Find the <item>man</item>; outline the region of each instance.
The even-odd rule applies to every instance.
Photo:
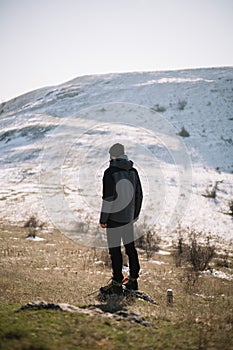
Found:
[[[107,229],[107,238],[110,256],[112,263],[112,278],[111,283],[104,287],[100,287],[100,292],[104,294],[121,294],[123,290],[122,287],[123,282],[122,265],[123,265],[121,249],[121,241],[122,239],[129,262],[129,276],[124,283],[125,287],[130,290],[138,290],[138,280],[140,268],[137,251],[135,247],[134,240],[133,222],[137,220],[139,216],[141,208],[143,195],[139,176],[137,170],[133,167],[133,163],[125,154],[123,145],[119,143],[115,143],[109,150],[110,156],[110,166],[105,170],[103,178],[103,201],[100,218],[100,226]]]

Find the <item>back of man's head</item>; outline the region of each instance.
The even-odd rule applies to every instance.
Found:
[[[124,155],[125,153],[124,149],[124,145],[120,144],[121,143],[117,143],[113,145],[112,145],[109,150],[110,156],[112,158],[118,158]]]

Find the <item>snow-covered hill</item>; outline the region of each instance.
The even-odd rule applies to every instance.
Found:
[[[228,202],[233,199],[233,68],[213,68],[176,71],[111,74],[80,77],[61,85],[37,90],[9,101],[0,105],[0,182],[0,220],[23,223],[31,215],[35,215],[39,218],[69,232],[88,232],[87,222],[97,227],[101,197],[101,179],[104,168],[108,165],[108,149],[114,141],[125,143],[128,156],[134,160],[142,179],[145,195],[141,221],[146,220],[160,228],[164,235],[172,236],[171,232],[178,222],[183,226],[189,225],[204,232],[220,236],[226,239],[232,239],[233,224],[232,217],[223,213],[229,212]],[[215,199],[203,197],[212,188],[219,180]],[[189,138],[178,135],[183,126],[189,134]]]

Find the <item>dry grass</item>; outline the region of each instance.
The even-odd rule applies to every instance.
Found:
[[[88,345],[90,340],[86,339],[86,343],[79,349],[126,349],[165,349],[231,349],[232,344],[233,304],[232,281],[215,278],[211,276],[201,275],[194,284],[184,267],[175,267],[172,255],[161,255],[154,252],[153,259],[148,261],[144,254],[140,254],[141,272],[139,283],[140,289],[148,293],[158,302],[158,307],[139,300],[126,307],[140,313],[151,321],[154,326],[149,329],[131,325],[117,325],[116,321],[108,321],[116,333],[107,334],[106,324],[98,320],[98,327],[102,326],[96,333],[96,338],[101,332],[101,346],[93,345]],[[14,308],[32,301],[44,300],[50,302],[63,302],[78,305],[84,305],[97,304],[96,295],[87,295],[109,281],[111,271],[107,251],[82,247],[55,231],[51,234],[37,234],[45,241],[32,241],[26,239],[27,234],[23,228],[3,226],[0,232],[0,305],[11,314]],[[166,292],[168,288],[172,288],[174,293],[174,302],[172,306],[167,305]],[[59,349],[51,339],[51,344],[47,344],[46,349]],[[81,330],[83,326],[82,322],[88,327],[86,318],[81,321],[76,319]],[[4,329],[8,326],[0,322],[0,331],[4,333]],[[5,346],[11,342],[3,337]],[[78,349],[68,344],[66,349]],[[228,255],[229,264],[232,264],[232,256]],[[94,327],[92,323],[97,320],[88,321],[89,326]],[[138,340],[139,335],[143,339],[143,344]],[[77,325],[70,332],[76,332]],[[49,320],[48,322],[48,332],[50,332]],[[132,345],[124,347],[124,343]],[[88,337],[88,332],[83,336]],[[71,344],[75,342],[74,337]],[[170,343],[168,338],[170,333]]]

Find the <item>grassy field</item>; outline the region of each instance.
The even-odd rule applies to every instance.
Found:
[[[112,274],[108,264],[106,251],[90,249],[78,245],[56,231],[51,234],[38,234],[46,240],[40,241],[27,240],[25,229],[1,225],[0,230],[0,349],[8,350],[71,349],[146,349],[179,349],[190,350],[233,349],[233,304],[232,281],[202,274],[196,281],[183,267],[176,267],[172,255],[162,255],[154,252],[153,261],[147,261],[146,256],[142,251],[140,255],[140,261],[142,269],[139,284],[140,289],[151,295],[159,304],[155,305],[139,300],[124,304],[125,308],[139,313],[147,319],[152,325],[148,327],[122,320],[111,319],[96,315],[91,316],[82,314],[49,310],[30,310],[18,311],[21,306],[34,301],[44,301],[56,303],[67,303],[78,306],[85,307],[97,306],[101,303],[96,300],[96,294],[87,295],[99,287],[107,283]],[[172,287],[174,294],[174,301],[173,305],[167,305],[166,290]],[[227,270],[219,267],[220,256],[212,262],[213,267],[218,261],[218,269]],[[232,265],[232,255],[227,259]],[[232,273],[232,269],[227,269],[228,273]],[[98,262],[103,259],[105,263]]]

